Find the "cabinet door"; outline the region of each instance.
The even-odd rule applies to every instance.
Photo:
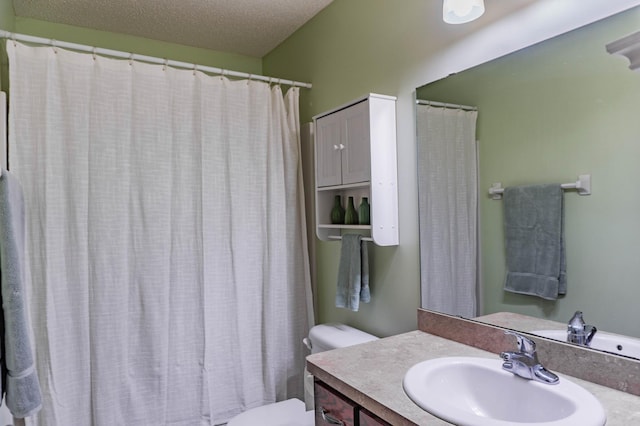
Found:
[[[359,417],[359,426],[390,426],[388,423],[374,415],[363,409],[360,410]]]
[[[338,113],[342,116],[343,130],[343,144],[345,147],[342,151],[342,183],[347,184],[365,182],[370,181],[371,159],[370,153],[369,116],[369,101],[366,100],[343,110]]]
[[[315,413],[315,426],[333,425],[355,426],[356,409],[356,405],[323,383],[315,380],[314,389]]]
[[[342,184],[341,159],[341,153],[343,145],[342,136],[342,121],[338,113],[334,113],[324,117],[319,118],[316,122],[316,183],[318,187],[338,185]]]

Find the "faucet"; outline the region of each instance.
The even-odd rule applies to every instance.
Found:
[[[507,330],[504,334],[513,335],[517,338],[518,351],[511,351],[501,352],[500,356],[504,361],[502,365],[503,369],[523,378],[536,381],[547,384],[557,384],[559,381],[559,377],[545,368],[539,361],[537,355],[535,342],[513,331]]]
[[[583,312],[577,310],[567,325],[567,342],[573,343],[584,346],[589,346],[597,330],[595,326],[585,324],[583,317]]]

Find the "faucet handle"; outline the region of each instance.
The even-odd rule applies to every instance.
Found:
[[[507,335],[512,335],[516,337],[517,341],[518,350],[522,353],[534,356],[536,352],[536,346],[535,342],[528,338],[514,331],[506,330],[505,333]]]
[[[586,324],[583,318],[583,312],[581,311],[576,311],[568,323],[568,331],[571,332],[583,332],[585,328]]]

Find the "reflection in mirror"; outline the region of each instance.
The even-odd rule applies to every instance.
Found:
[[[597,331],[593,336],[593,338],[587,345],[571,342],[568,336],[568,329],[567,325],[559,322],[508,312],[500,312],[473,318],[476,320],[488,324],[555,340],[557,340],[576,345],[631,358],[640,359],[640,339],[614,333]]]
[[[508,311],[553,321],[563,330],[576,311],[583,311],[590,324],[595,325],[600,331],[640,338],[640,310],[636,308],[640,295],[640,116],[640,74],[629,71],[626,58],[607,54],[605,45],[640,29],[640,6],[417,89],[417,99],[477,106],[479,246],[480,306],[479,315]],[[583,198],[570,190],[564,193],[564,231],[567,267],[567,294],[554,301],[504,291],[505,261],[503,202],[490,199],[488,191],[493,183],[501,182],[503,187],[528,184],[572,182],[581,174],[592,174],[592,195]],[[429,212],[420,209],[420,221]],[[424,167],[418,165],[419,174],[425,173]],[[418,144],[419,157],[424,147]],[[421,237],[421,248],[427,244]]]
[[[450,107],[446,105],[419,102],[416,108],[418,145],[425,148],[419,151],[418,162],[421,166],[418,182],[419,194],[419,210],[423,213],[420,218],[420,242],[421,246],[420,267],[422,308],[470,318],[477,315],[477,167],[476,128],[477,112],[474,108]]]

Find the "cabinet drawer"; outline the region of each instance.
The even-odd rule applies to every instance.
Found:
[[[334,425],[355,426],[356,410],[357,406],[353,403],[335,391],[323,384],[322,382],[316,381],[314,385],[315,399],[315,422],[316,426]]]

